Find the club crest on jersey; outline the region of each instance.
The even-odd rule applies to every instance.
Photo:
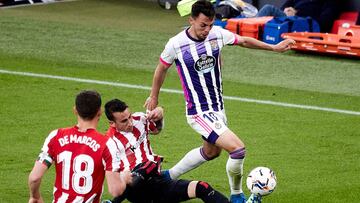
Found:
[[[218,50],[219,48],[217,41],[218,40],[213,40],[209,41],[209,42],[211,46],[212,50]]]
[[[215,66],[216,65],[216,61],[215,57],[206,55],[207,54],[204,54],[195,62],[194,67],[197,71],[203,73],[207,73],[211,71]]]

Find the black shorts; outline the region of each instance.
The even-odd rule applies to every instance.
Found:
[[[167,180],[159,176],[155,176],[150,179],[143,184],[139,187],[130,189],[127,195],[127,199],[131,202],[138,203],[175,203],[188,200],[190,199],[188,195],[188,186],[191,181],[185,180]]]

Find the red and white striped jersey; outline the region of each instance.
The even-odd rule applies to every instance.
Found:
[[[105,171],[119,171],[121,163],[120,156],[120,152],[113,139],[101,134],[94,129],[89,129],[85,132],[80,132],[76,126],[73,127],[58,129],[51,132],[46,139],[39,156],[38,160],[50,167],[51,163],[55,163],[56,176],[54,188],[54,202],[57,203],[75,202],[80,203],[96,203],[100,202],[105,174]]]
[[[149,160],[152,161],[157,161],[159,158],[159,156],[153,153],[150,143],[149,136],[149,132],[156,131],[156,123],[147,120],[144,113],[140,112],[135,112],[137,113],[132,114],[133,126],[132,132],[127,132],[119,131],[114,127],[110,127],[107,132],[106,135],[114,139],[120,151],[122,164],[120,171],[125,169],[132,170],[137,164],[145,162]]]

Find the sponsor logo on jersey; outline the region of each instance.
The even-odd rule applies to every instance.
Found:
[[[215,57],[206,55],[207,54],[204,54],[195,62],[194,67],[197,71],[203,73],[207,73],[211,71],[215,66],[216,65],[216,61]]]
[[[141,134],[143,135],[139,136],[138,140],[129,148],[134,152],[141,144],[142,143],[144,142],[146,138],[146,134]]]

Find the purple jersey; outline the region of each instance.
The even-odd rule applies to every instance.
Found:
[[[228,31],[217,26],[214,26],[205,40],[198,41],[190,36],[187,29],[181,32],[169,40],[165,48],[160,57],[160,61],[169,67],[175,61],[178,73],[181,81],[187,108],[187,115],[194,115],[206,111],[221,111],[223,108],[222,85],[221,73],[220,52],[223,47],[228,44],[232,45],[237,43],[235,34]]]

